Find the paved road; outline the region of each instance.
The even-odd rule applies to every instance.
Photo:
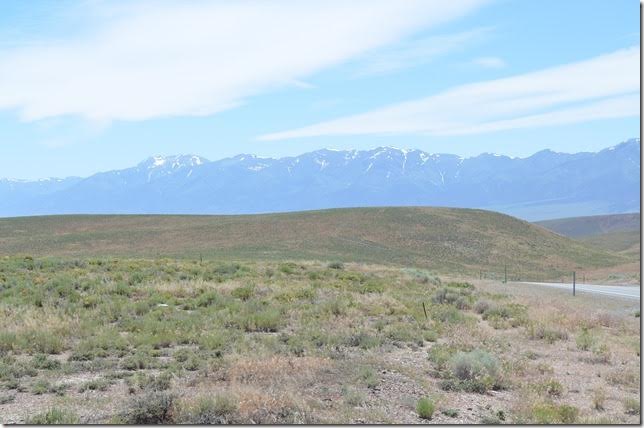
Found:
[[[640,287],[638,286],[599,285],[593,284],[584,284],[576,283],[576,293],[580,292],[585,293],[599,294],[628,299],[633,300],[640,300]],[[520,284],[538,285],[564,289],[572,293],[572,283],[558,283],[528,282],[520,282]]]

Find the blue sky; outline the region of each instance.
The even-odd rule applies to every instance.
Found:
[[[523,157],[545,148],[568,152],[597,150],[639,135],[639,2],[632,0],[599,1],[547,0],[536,2],[510,0],[317,2],[81,1],[52,0],[31,2],[0,0],[0,177],[27,178],[79,175],[132,166],[148,156],[193,153],[213,160],[245,152],[274,157],[295,155],[324,147],[365,149],[385,145],[469,156],[487,151]]]

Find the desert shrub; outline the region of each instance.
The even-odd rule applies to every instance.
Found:
[[[526,331],[529,338],[535,340],[543,340],[550,344],[554,343],[559,340],[567,340],[568,336],[565,331],[555,329],[547,327],[543,324],[539,323],[530,323],[527,327]]]
[[[119,422],[125,424],[169,424],[174,423],[173,417],[173,412],[175,397],[171,394],[163,392],[155,392],[149,392],[133,399],[127,409],[120,414]]]
[[[452,378],[446,380],[440,385],[446,390],[462,390],[482,393],[490,389],[500,389],[502,386],[501,379],[499,375],[499,362],[497,358],[490,354],[481,350],[477,349],[469,352],[459,352],[451,358],[449,362]]]
[[[541,424],[574,424],[577,419],[579,412],[576,407],[568,405],[558,405],[550,403],[536,404],[532,409],[532,419],[534,423]]]
[[[361,294],[372,293],[383,293],[384,291],[384,286],[383,284],[379,282],[374,280],[369,280],[371,281],[368,281],[358,289]]]
[[[344,269],[344,265],[343,263],[338,261],[333,261],[335,262],[330,262],[327,266],[328,268],[333,269],[340,270]]]
[[[345,342],[347,346],[358,347],[365,350],[377,347],[381,345],[380,339],[376,337],[363,332],[359,332],[351,335],[346,338]]]
[[[38,354],[33,357],[32,362],[33,366],[38,369],[51,370],[56,369],[60,367],[60,362],[56,360],[50,358],[44,354]]]
[[[40,395],[48,393],[51,387],[51,385],[49,381],[42,379],[38,379],[32,384],[31,389],[31,393],[35,395]]]
[[[490,308],[492,304],[489,301],[485,300],[478,300],[474,306],[474,311],[479,314],[482,314]]]
[[[218,298],[219,298],[218,294],[214,291],[206,291],[198,296],[195,300],[196,307],[207,307],[212,305],[217,302]]]
[[[265,308],[255,312],[250,310],[248,313],[242,314],[240,322],[242,328],[248,332],[274,332],[278,331],[282,324],[282,317],[279,310],[272,308]]]
[[[428,358],[435,366],[439,370],[446,369],[450,360],[456,352],[456,348],[453,347],[446,344],[435,344],[429,349],[428,354]]]
[[[580,333],[576,336],[576,342],[577,348],[584,351],[588,351],[592,348],[596,341],[595,337],[589,329],[584,327]]]
[[[148,375],[139,371],[133,376],[126,379],[126,383],[130,393],[134,393],[138,390],[151,391],[164,391],[170,389],[172,376],[169,372],[164,372],[157,375],[152,374]]]
[[[142,352],[138,352],[134,354],[127,356],[120,361],[120,367],[125,370],[139,370],[149,368],[153,366],[152,358],[147,354]]]
[[[554,379],[546,380],[542,385],[542,389],[548,396],[553,397],[558,397],[562,396],[564,388],[562,384],[558,381]]]
[[[379,383],[378,377],[375,371],[372,367],[364,366],[359,370],[359,378],[368,388],[373,389],[377,387]]]
[[[234,398],[228,395],[217,395],[214,397],[201,397],[191,404],[181,406],[178,417],[176,418],[178,423],[185,424],[203,425],[208,424],[224,424],[239,423],[238,410],[237,403]]]
[[[593,391],[592,400],[592,407],[597,410],[604,410],[604,405],[606,398],[606,393],[603,388],[598,388]]]
[[[418,402],[416,407],[416,411],[419,417],[422,419],[430,420],[432,417],[435,409],[435,405],[433,401],[428,398],[421,398]]]
[[[347,404],[350,406],[355,407],[362,405],[366,400],[366,398],[364,394],[356,389],[343,386],[341,392],[345,402]]]
[[[640,401],[634,398],[626,398],[623,403],[625,412],[626,413],[630,415],[639,415],[640,413]]]
[[[288,263],[282,263],[278,266],[278,270],[283,273],[289,275],[294,274],[298,266],[294,263],[290,262]]]
[[[431,317],[433,320],[449,324],[456,324],[462,322],[464,319],[463,314],[455,307],[451,305],[441,304],[443,305],[436,305],[431,308]]]
[[[30,353],[55,354],[61,353],[64,349],[64,344],[60,335],[54,334],[48,331],[40,330],[32,330],[23,334],[18,338],[18,342],[23,350],[25,350]]]
[[[255,286],[251,284],[247,284],[247,285],[234,289],[231,293],[232,297],[238,298],[243,301],[249,300],[253,295]]]
[[[69,410],[56,408],[51,408],[45,412],[36,415],[32,417],[27,420],[27,424],[39,425],[68,424],[78,424],[79,420],[78,416],[73,412]]]
[[[449,417],[453,418],[457,417],[459,413],[457,409],[449,408],[441,411],[441,413]]]
[[[93,391],[105,391],[111,386],[112,382],[107,379],[103,378],[96,379],[90,380],[81,384],[78,389],[78,392],[82,393],[88,390]]]

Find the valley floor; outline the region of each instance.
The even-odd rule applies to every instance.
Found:
[[[6,257],[0,260],[0,423],[8,423],[360,423],[640,423],[640,339],[639,302],[580,294],[574,298],[562,290],[481,280],[437,276],[428,271],[360,264],[305,262],[252,262],[236,263],[119,259],[41,259]]]

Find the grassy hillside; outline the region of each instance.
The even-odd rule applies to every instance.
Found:
[[[640,255],[640,216],[638,212],[633,214],[623,214],[596,216],[567,218],[538,222],[537,224],[562,235],[579,240],[590,246],[612,252],[617,252],[633,261],[639,261]]]
[[[585,238],[610,233],[640,231],[640,213],[631,213],[629,214],[622,214],[566,218],[535,222],[539,225],[567,237],[576,238]]]
[[[500,273],[507,262],[511,274],[525,278],[557,277],[573,270],[607,267],[624,263],[623,256],[594,249],[531,224],[506,215],[480,210],[441,208],[360,208],[246,216],[59,216],[0,219],[0,255],[25,254],[36,256],[107,256],[160,257],[263,260],[299,259],[355,261],[421,267],[438,271],[477,274],[481,270]]]

